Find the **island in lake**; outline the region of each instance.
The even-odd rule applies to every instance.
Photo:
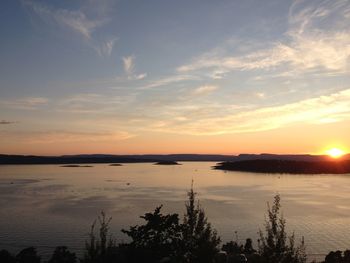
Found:
[[[160,161],[154,164],[157,165],[181,165],[177,162],[175,161],[171,161],[165,160],[167,161]]]
[[[319,161],[307,161],[285,160],[277,160],[255,159],[257,160],[231,161],[218,163],[214,168],[215,169],[225,170],[230,171],[241,171],[245,172],[266,173],[275,173],[304,174],[350,174],[350,160]]]
[[[79,167],[94,167],[90,165],[81,165],[75,164],[71,164],[69,165],[63,165],[59,167],[63,167],[76,168]]]

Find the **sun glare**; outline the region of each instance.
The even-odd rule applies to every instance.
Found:
[[[334,158],[338,158],[342,156],[342,154],[343,156],[345,152],[343,150],[336,148],[332,148],[326,151],[326,152],[330,157]]]

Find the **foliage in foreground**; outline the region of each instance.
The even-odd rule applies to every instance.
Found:
[[[181,244],[182,240],[181,235],[182,226],[179,222],[178,214],[171,214],[165,215],[161,214],[161,210],[162,206],[158,206],[153,213],[147,213],[143,216],[140,217],[146,221],[145,225],[137,226],[139,225],[133,226],[128,230],[122,230],[122,232],[126,234],[131,238],[131,243],[122,245],[122,246],[126,255],[126,262],[158,262],[167,257],[172,262],[178,262],[181,257]]]
[[[278,263],[299,262],[301,263],[306,262],[306,255],[305,250],[304,239],[299,246],[295,247],[295,241],[294,232],[291,236],[287,236],[285,229],[286,225],[286,221],[280,213],[280,196],[276,195],[274,199],[274,203],[272,207],[268,204],[268,218],[265,223],[265,233],[261,230],[259,231],[260,239],[258,240],[259,248],[259,255],[263,258],[265,262],[274,263]]]
[[[157,207],[154,211],[140,217],[146,222],[142,225],[131,226],[128,230],[121,231],[131,238],[129,243],[117,244],[114,238],[109,233],[109,224],[112,218],[107,218],[103,212],[92,225],[88,239],[85,244],[85,252],[83,258],[78,261],[82,263],[134,263],[138,262],[151,263],[236,263],[246,262],[257,263],[306,263],[306,258],[304,241],[295,247],[294,233],[288,237],[286,230],[286,222],[281,214],[280,196],[276,194],[272,207],[268,204],[267,214],[264,231],[260,230],[260,237],[258,241],[258,249],[254,249],[252,239],[248,238],[244,245],[234,241],[226,242],[219,250],[220,239],[208,221],[203,209],[195,199],[195,194],[192,187],[188,194],[188,200],[185,205],[186,209],[182,224],[178,214],[170,214],[162,215],[161,210],[162,206]],[[40,263],[41,259],[33,246],[23,250],[16,256],[11,255],[7,250],[0,251],[0,263]],[[78,263],[77,256],[65,247],[57,247],[47,263]],[[330,252],[325,259],[324,263],[350,263],[350,251],[342,251]],[[95,229],[98,222],[99,229]]]
[[[208,223],[204,210],[200,206],[199,201],[196,205],[195,198],[195,194],[192,186],[191,189],[188,193],[188,201],[186,204],[186,213],[184,217],[184,222],[182,226],[182,243],[183,249],[182,253],[184,257],[184,262],[201,262],[205,263],[213,262],[215,258],[219,251],[218,247],[221,241],[217,234],[216,230],[213,230],[210,223]]]

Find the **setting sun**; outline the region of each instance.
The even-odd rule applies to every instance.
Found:
[[[342,150],[337,148],[333,148],[328,150],[327,149],[326,153],[333,158],[338,158],[344,155],[345,152]]]

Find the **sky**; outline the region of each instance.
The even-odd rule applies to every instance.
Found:
[[[350,0],[244,0],[220,0],[216,1],[182,0],[173,1],[155,0],[48,0],[44,1],[16,0],[2,0],[0,6],[0,153],[53,155],[87,153],[134,154],[202,153],[217,154],[262,153],[321,153],[332,146],[350,151]]]

